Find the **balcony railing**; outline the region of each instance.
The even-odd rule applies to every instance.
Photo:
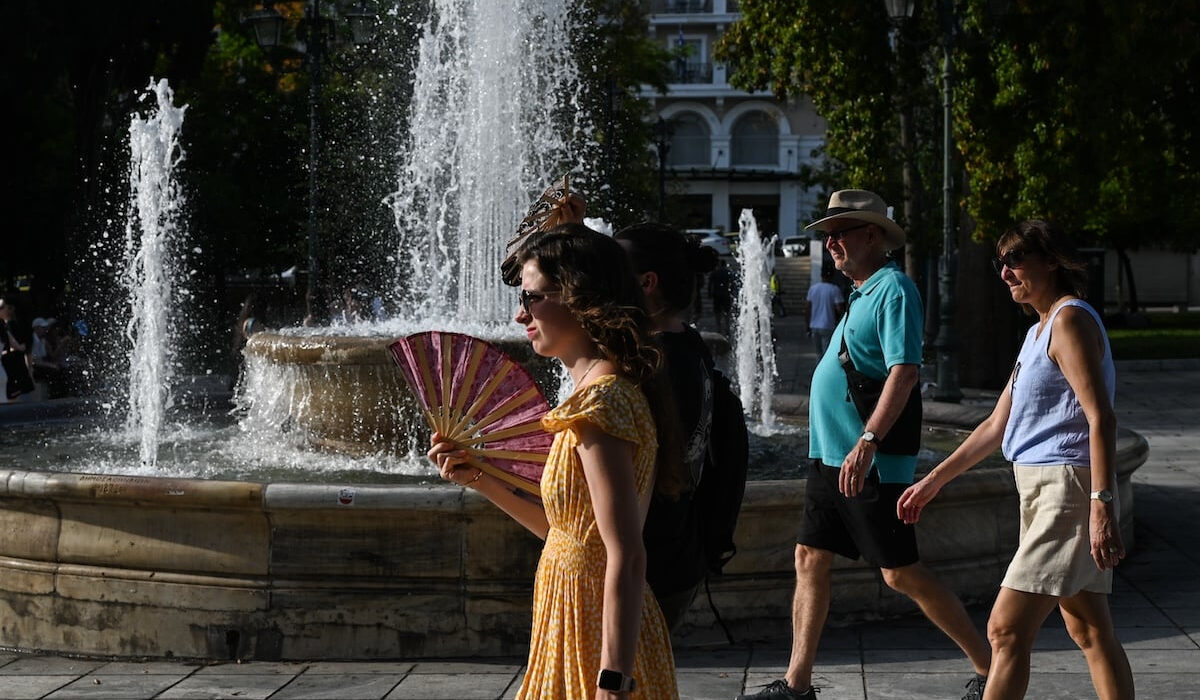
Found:
[[[650,4],[650,9],[651,13],[662,13],[683,14],[706,13],[711,12],[712,6],[712,0],[653,0]]]
[[[713,65],[708,62],[692,62],[676,61],[672,83],[697,84],[712,83]]]

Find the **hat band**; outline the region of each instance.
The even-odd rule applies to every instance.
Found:
[[[859,209],[843,207],[832,207],[827,209],[826,213],[826,217],[835,216],[848,213],[857,213],[855,214],[870,213],[874,214],[877,213],[866,209]]]

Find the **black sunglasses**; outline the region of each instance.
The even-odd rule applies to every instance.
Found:
[[[1007,267],[1011,270],[1017,270],[1021,268],[1027,255],[1027,251],[1016,250],[1012,250],[999,257],[992,259],[992,265],[997,274],[1001,274],[1004,267]]]
[[[550,296],[561,294],[557,291],[547,292],[532,292],[523,289],[519,291],[519,304],[526,314],[531,314],[531,308],[532,304],[539,302]]]
[[[835,231],[822,231],[818,233],[818,239],[824,242],[828,241],[839,242],[844,238],[847,233],[868,227],[872,225],[871,223],[864,223],[859,225]]]

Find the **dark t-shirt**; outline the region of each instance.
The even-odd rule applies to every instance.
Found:
[[[11,329],[6,322],[0,319],[0,361],[8,377],[5,389],[8,398],[13,399],[23,393],[31,392],[34,388],[25,358],[25,353],[11,346],[9,334]]]
[[[685,454],[680,456],[686,463],[689,482],[677,501],[655,493],[652,499],[643,533],[644,542],[647,552],[647,581],[655,594],[667,594],[684,590],[699,583],[705,575],[705,565],[694,492],[707,458],[712,416],[712,402],[711,357],[699,333],[689,327],[682,332],[658,334],[665,353],[667,368],[679,417],[680,428]]]

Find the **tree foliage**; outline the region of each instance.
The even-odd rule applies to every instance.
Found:
[[[744,0],[740,5],[742,18],[731,26],[717,47],[717,58],[735,66],[730,82],[744,90],[769,89],[780,98],[807,96],[828,124],[824,152],[828,166],[824,182],[850,183],[897,196],[899,191],[899,153],[893,146],[898,142],[895,106],[897,76],[888,41],[888,23],[883,3],[878,0]]]
[[[1200,178],[1196,123],[1200,108],[1200,4],[1192,0],[1169,2],[1114,0],[1028,0],[1013,3],[993,41],[965,46],[955,55],[962,83],[955,100],[956,137],[970,180],[964,203],[985,237],[992,237],[1023,218],[1044,217],[1097,242],[1121,249],[1156,243],[1194,251],[1200,242]],[[963,16],[967,31],[978,31],[987,2],[971,0]]]
[[[648,218],[657,205],[657,159],[651,148],[653,130],[652,105],[636,96],[646,84],[665,93],[672,55],[649,38],[646,12],[639,0],[590,0],[577,6],[577,35],[574,39],[579,67],[584,86],[581,109],[590,114],[595,127],[592,145],[583,156],[587,166],[578,184],[589,197],[588,216],[599,216],[619,227]]]
[[[1194,250],[1200,217],[1200,177],[1197,173],[1196,116],[1200,111],[1197,82],[1200,5],[1196,0],[1013,0],[1000,18],[992,14],[995,0],[960,0],[953,5],[958,24],[953,35],[955,85],[953,105],[954,139],[965,180],[955,192],[981,238],[994,238],[1022,217],[1047,217],[1080,234],[1121,248],[1160,243]],[[742,0],[743,19],[732,26],[718,49],[718,56],[738,65],[732,81],[742,89],[769,88],[780,96],[806,94],[829,123],[826,152],[838,182],[878,188],[890,200],[898,199],[897,127],[893,108],[907,100],[916,110],[919,162],[927,202],[938,202],[940,147],[938,54],[944,41],[938,15],[942,3],[920,3],[900,43],[898,59],[889,53],[884,5],[880,0]]]

